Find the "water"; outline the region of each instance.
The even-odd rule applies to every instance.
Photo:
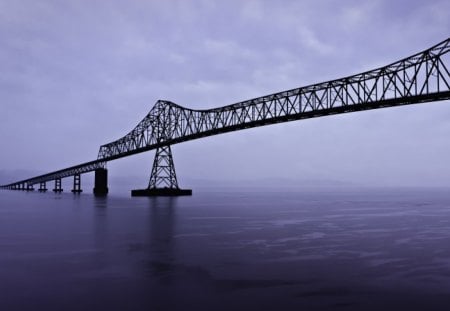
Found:
[[[450,192],[446,189],[336,189],[307,191],[195,191],[192,197],[166,198],[135,198],[110,195],[106,198],[96,198],[88,193],[81,195],[10,191],[0,191],[0,310],[328,310],[448,310],[450,298]]]

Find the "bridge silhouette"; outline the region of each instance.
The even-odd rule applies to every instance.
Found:
[[[103,195],[108,193],[107,179],[108,175],[106,164],[110,161],[155,149],[156,151],[148,187],[144,189],[132,191],[132,195],[138,196],[169,195],[190,195],[193,191],[179,188],[170,146],[174,144],[219,134],[278,123],[352,112],[445,100],[450,99],[450,73],[448,67],[450,63],[450,37],[440,43],[428,49],[383,67],[346,77],[268,95],[217,108],[202,110],[195,110],[183,107],[167,100],[159,100],[144,118],[134,129],[121,138],[101,146],[96,160],[84,163],[38,176],[1,186],[2,189],[23,190],[34,190],[34,185],[39,184],[39,191],[47,191],[46,182],[54,181],[54,192],[62,192],[61,179],[73,176],[73,193],[81,192],[81,174],[95,171],[95,181],[94,194]]]

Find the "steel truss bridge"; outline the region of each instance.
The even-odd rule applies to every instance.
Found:
[[[346,77],[268,95],[217,108],[202,110],[195,110],[183,107],[169,101],[159,100],[144,118],[134,129],[121,138],[101,146],[96,160],[16,182],[0,187],[8,189],[33,190],[33,185],[40,184],[40,191],[46,191],[46,182],[55,181],[54,191],[61,191],[61,179],[74,175],[74,185],[73,192],[81,192],[80,174],[96,171],[94,193],[103,194],[108,193],[106,162],[155,149],[156,153],[148,187],[142,190],[136,190],[134,195],[169,195],[190,194],[188,190],[179,190],[170,145],[209,136],[240,130],[279,123],[351,112],[445,100],[450,99],[450,37],[440,43],[428,49],[383,67]]]

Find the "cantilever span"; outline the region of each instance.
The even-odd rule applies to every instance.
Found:
[[[96,160],[58,171],[13,183],[1,187],[11,189],[18,188],[23,189],[30,188],[34,184],[54,180],[73,175],[79,179],[79,174],[95,170],[102,177],[106,162],[150,150],[157,149],[151,177],[148,188],[134,193],[142,195],[161,194],[180,194],[172,158],[170,145],[208,136],[272,124],[336,114],[445,100],[450,99],[450,73],[448,67],[450,63],[450,37],[440,43],[428,49],[383,67],[346,77],[268,95],[217,108],[205,110],[195,110],[183,107],[169,101],[159,100],[140,123],[130,132],[122,138],[101,146]],[[103,183],[99,182],[99,189],[108,188]]]
[[[341,113],[441,100],[450,99],[450,79],[447,67],[448,59],[444,59],[450,48],[450,38],[429,49],[386,66],[359,74],[247,100],[232,105],[206,110],[195,110],[182,107],[169,101],[159,100],[148,114],[133,130],[123,137],[100,147],[98,158],[106,161],[153,149],[163,145],[168,145],[217,134],[270,124]]]

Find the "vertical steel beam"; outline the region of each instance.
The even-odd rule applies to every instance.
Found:
[[[58,193],[63,191],[62,187],[61,186],[61,178],[56,178],[54,181],[54,187],[53,192],[54,192]]]
[[[157,148],[153,163],[152,170],[148,187],[145,189],[139,189],[130,191],[132,196],[173,196],[192,195],[192,189],[180,189],[178,186],[174,163],[170,146],[168,145]]]
[[[178,184],[172,154],[170,146],[164,146],[157,149],[154,160],[150,179],[148,189],[166,188],[179,189]]]
[[[45,182],[40,182],[40,185],[38,191],[41,192],[46,192],[47,190],[46,186],[46,182],[44,181]]]
[[[76,174],[74,175],[73,186],[72,193],[78,193],[78,194],[82,192],[81,185],[81,176],[80,174]]]

